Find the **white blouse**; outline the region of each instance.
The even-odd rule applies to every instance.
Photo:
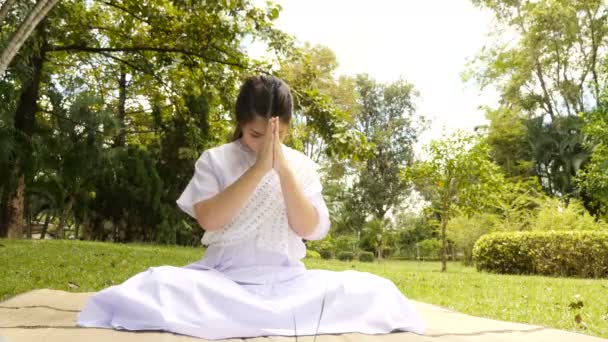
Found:
[[[278,176],[273,169],[264,176],[250,197],[229,224],[214,232],[206,232],[200,242],[209,246],[205,258],[214,259],[215,267],[228,259],[238,267],[241,263],[249,265],[275,263],[268,260],[268,256],[278,262],[290,265],[302,264],[298,261],[306,255],[306,249],[302,240],[288,225],[287,214]],[[176,202],[179,207],[191,217],[196,218],[193,206],[200,201],[213,197],[240,178],[256,161],[255,152],[239,141],[232,142],[204,151],[195,164],[195,172],[188,185]],[[307,241],[321,239],[329,232],[330,223],[328,211],[322,195],[322,187],[318,171],[319,166],[306,155],[294,149],[282,145],[284,155],[304,194],[316,209],[319,216],[319,223],[311,236],[306,237]],[[247,255],[244,260],[235,260],[235,254],[242,255],[244,250],[250,250],[257,255],[264,255],[264,260],[252,261],[255,255]]]

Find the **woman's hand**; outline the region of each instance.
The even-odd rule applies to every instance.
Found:
[[[274,162],[273,167],[277,173],[280,175],[288,170],[288,166],[285,158],[283,152],[281,140],[279,134],[279,121],[278,117],[273,118],[274,122],[273,131],[274,140],[273,144],[274,154]]]
[[[257,160],[255,166],[261,169],[264,174],[265,174],[273,168],[273,156],[275,133],[275,124],[274,119],[269,119],[268,123],[264,137],[264,141],[259,152],[256,155]]]

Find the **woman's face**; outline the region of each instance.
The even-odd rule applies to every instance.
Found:
[[[242,126],[242,131],[243,135],[241,139],[244,144],[257,153],[258,153],[263,145],[263,142],[267,134],[273,133],[268,129],[269,132],[266,132],[268,127],[268,119],[264,118],[260,116],[256,116],[254,120]],[[289,126],[279,120],[279,135],[281,143],[283,142],[287,135]]]

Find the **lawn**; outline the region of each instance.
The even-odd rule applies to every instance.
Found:
[[[406,296],[412,299],[438,305],[469,314],[503,320],[529,323],[553,327],[608,338],[608,279],[578,279],[531,276],[514,276],[479,273],[473,268],[456,263],[449,263],[447,273],[440,273],[440,262],[388,261],[369,263],[314,259],[305,259],[306,267],[340,271],[351,269],[374,273],[392,280]],[[74,241],[0,240],[0,301],[35,288],[50,288],[77,292],[94,291],[119,283],[151,266],[168,265],[181,266],[197,260],[203,256],[203,249],[182,247],[135,244],[118,244]]]

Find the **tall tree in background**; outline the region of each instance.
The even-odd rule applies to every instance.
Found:
[[[277,54],[288,53],[290,37],[273,28],[271,21],[278,15],[278,8],[272,4],[266,9],[257,8],[247,1],[193,3],[154,1],[143,3],[136,1],[94,1],[73,0],[61,2],[38,27],[7,71],[2,83],[2,107],[0,143],[8,147],[2,155],[2,169],[12,171],[0,188],[0,236],[21,237],[29,186],[35,182],[34,174],[54,173],[53,168],[39,169],[35,159],[40,154],[31,152],[40,141],[34,137],[37,133],[54,134],[54,130],[73,129],[77,133],[91,129],[99,133],[105,151],[117,150],[112,155],[127,162],[119,148],[136,158],[141,148],[153,160],[159,161],[154,172],[183,176],[166,178],[172,184],[162,198],[174,205],[175,189],[183,188],[186,176],[202,147],[224,139],[229,126],[232,97],[242,76],[249,72],[263,70],[269,66],[249,59],[240,43],[248,36],[254,36],[267,42]],[[57,110],[56,105],[66,109],[83,93],[100,98],[103,108],[92,108],[93,112],[108,110],[114,114],[113,121],[92,128],[68,111]],[[29,9],[21,3],[15,5],[14,16],[7,17],[8,27],[17,27],[20,18],[26,17]],[[55,103],[40,100],[52,97],[52,89],[59,89],[63,100]],[[165,156],[178,157],[181,165],[172,165],[172,160],[157,158],[162,150]],[[56,126],[60,120],[73,122],[72,128]],[[70,203],[70,196],[56,203]],[[129,216],[123,212],[121,220]]]
[[[503,181],[503,175],[498,166],[490,161],[488,157],[489,146],[477,137],[458,131],[453,137],[431,142],[426,148],[430,160],[418,162],[403,170],[401,174],[404,180],[415,186],[431,204],[430,209],[440,216],[442,247],[442,272],[447,271],[447,239],[446,228],[454,213],[457,208],[466,213],[480,212],[488,208],[493,208],[496,201],[493,195],[501,192]]]
[[[589,159],[590,149],[583,144],[582,121],[578,114],[591,112],[602,105],[601,93],[606,86],[606,74],[603,70],[607,60],[608,7],[603,0],[574,0],[516,1],[472,0],[475,5],[492,10],[497,20],[497,26],[494,32],[496,45],[485,47],[470,66],[471,72],[483,87],[493,84],[501,93],[501,106],[488,114],[492,124],[489,133],[492,138],[489,142],[498,161],[509,175],[526,176],[531,170],[548,194],[565,198],[581,196],[589,208],[590,198],[588,193],[581,193],[574,180],[577,173]],[[505,115],[514,119],[512,129],[506,130]],[[515,142],[510,150],[506,147],[511,141]],[[505,32],[512,32],[507,36],[499,36]]]
[[[287,143],[302,151],[317,162],[325,166],[323,173],[324,194],[332,220],[332,231],[337,234],[346,233],[353,233],[362,229],[367,209],[362,206],[357,190],[348,183],[348,179],[354,178],[358,172],[357,165],[371,155],[371,147],[365,134],[356,127],[356,117],[360,111],[360,102],[354,78],[343,76],[335,78],[334,73],[338,65],[335,54],[326,47],[305,44],[297,52],[282,62],[279,76],[286,80],[290,87],[294,96],[294,109],[295,113],[290,137]]]
[[[6,46],[4,46],[0,55],[0,77],[3,76],[9,64],[17,54],[22,46],[32,33],[36,27],[47,15],[52,8],[56,5],[59,0],[38,0],[35,5],[23,21],[16,30],[14,34]],[[15,1],[13,0],[5,0],[0,9],[0,25],[1,25],[10,12]]]
[[[294,108],[295,112],[292,136],[290,142],[295,146],[317,162],[349,159],[361,159],[367,151],[366,136],[354,127],[354,118],[358,110],[358,97],[353,79],[346,77],[334,78],[334,73],[338,65],[335,54],[327,47],[305,44],[281,63],[279,74],[290,86],[294,99]]]
[[[362,202],[367,203],[369,212],[376,218],[382,220],[389,209],[400,203],[407,193],[407,185],[399,176],[400,170],[410,164],[413,158],[413,146],[426,123],[424,117],[416,116],[414,102],[418,95],[412,84],[402,80],[389,84],[382,84],[375,81],[366,75],[359,75],[356,80],[356,86],[360,101],[360,112],[357,113],[356,126],[366,136],[368,141],[373,145],[372,156],[362,163],[357,184],[360,191]]]
[[[584,170],[577,175],[577,179],[578,183],[586,193],[592,194],[589,205],[592,208],[591,213],[595,213],[601,216],[605,219],[608,218],[608,113],[605,108],[597,108],[599,109],[584,116],[586,124],[584,131],[588,138],[587,144],[593,151],[590,162]]]

